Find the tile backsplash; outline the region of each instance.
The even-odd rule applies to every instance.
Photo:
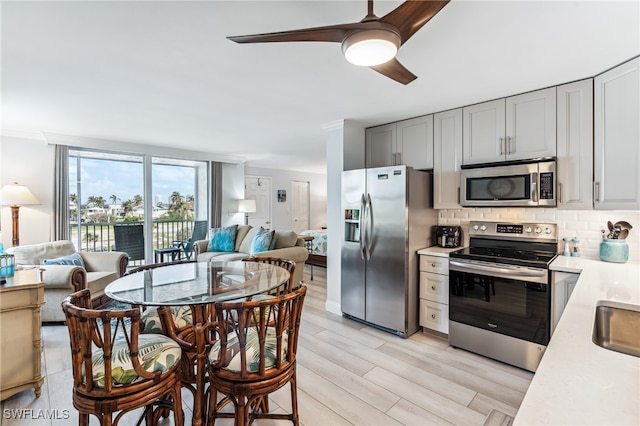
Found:
[[[581,256],[592,259],[599,259],[599,247],[601,239],[601,230],[607,228],[607,221],[616,222],[622,220],[629,222],[633,227],[627,239],[629,246],[629,261],[639,263],[640,259],[640,211],[610,211],[560,210],[553,208],[462,208],[462,209],[439,210],[439,225],[460,225],[463,229],[465,245],[469,243],[469,221],[474,220],[524,222],[554,223],[558,225],[558,252],[562,253],[563,245],[562,238],[578,238]]]

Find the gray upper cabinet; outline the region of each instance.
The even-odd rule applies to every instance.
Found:
[[[366,154],[366,168],[399,165],[403,164],[418,169],[433,169],[433,115],[427,115],[386,125],[369,128],[365,130],[366,142],[365,148]]]
[[[463,108],[463,164],[474,164],[504,161],[505,157],[504,145],[505,137],[505,98],[482,103]]]
[[[396,139],[396,123],[389,124],[365,129],[365,145],[366,167],[371,168],[395,165]]]
[[[593,208],[592,174],[593,156],[593,79],[587,79],[557,87],[557,208],[562,209],[572,209],[589,210]]]
[[[640,127],[640,58],[636,58],[595,77],[594,82],[594,208],[606,210],[616,209],[623,210],[640,210]]]
[[[460,168],[462,161],[462,108],[452,110],[434,114],[434,193],[433,197],[435,209],[460,209],[459,199],[460,177]]]
[[[556,88],[552,87],[507,98],[478,104],[463,108],[463,164],[472,164],[487,163],[543,157],[551,157],[556,155]]]

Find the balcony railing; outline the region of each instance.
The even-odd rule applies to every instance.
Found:
[[[78,251],[91,251],[95,252],[115,250],[114,222],[104,223],[97,222],[93,223],[71,223],[71,239],[76,246],[78,245],[78,232],[81,236],[80,241],[80,247],[77,247]],[[153,237],[152,246],[154,250],[158,248],[171,247],[175,241],[185,241],[191,237],[194,223],[193,220],[155,220],[152,222],[153,230]],[[125,222],[129,224],[143,224],[143,222]]]

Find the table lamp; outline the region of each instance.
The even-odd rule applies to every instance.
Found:
[[[14,182],[13,184],[2,187],[0,194],[1,204],[10,206],[12,213],[12,224],[13,228],[12,241],[13,246],[19,246],[19,208],[23,205],[35,205],[40,204],[39,202],[32,192],[25,186]]]
[[[254,213],[257,211],[256,204],[256,200],[250,199],[240,199],[242,200],[238,200],[238,211],[244,213],[245,213],[245,225],[248,225],[248,214],[250,213]]]

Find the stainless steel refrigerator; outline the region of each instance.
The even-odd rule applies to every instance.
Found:
[[[404,337],[411,335],[419,329],[419,304],[418,259],[417,250],[431,245],[432,229],[437,223],[437,212],[432,207],[432,174],[405,166],[393,166],[380,168],[344,171],[342,175],[342,211],[344,218],[344,231],[341,254],[341,309],[345,316],[365,322]]]

